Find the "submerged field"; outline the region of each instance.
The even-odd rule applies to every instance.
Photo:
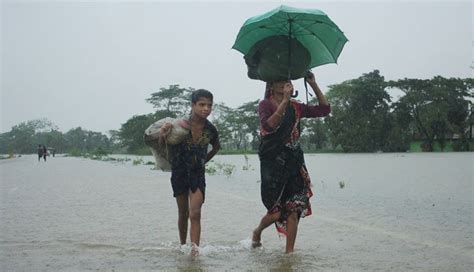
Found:
[[[474,153],[399,153],[391,154],[307,154],[306,160],[312,179],[315,195],[312,199],[313,215],[301,220],[295,254],[284,255],[284,238],[279,238],[272,226],[263,233],[263,249],[250,250],[250,234],[265,210],[260,200],[259,165],[257,155],[218,155],[210,165],[216,171],[207,178],[206,201],[203,207],[201,255],[196,259],[188,257],[189,247],[179,247],[176,223],[177,212],[169,181],[169,173],[153,170],[153,165],[145,165],[153,157],[136,157],[108,162],[77,158],[57,157],[38,162],[35,155],[0,161],[1,184],[0,217],[0,256],[1,270],[152,270],[255,271],[277,269],[284,271],[305,271],[309,270],[332,271],[469,271],[473,266],[474,243],[473,238]]]

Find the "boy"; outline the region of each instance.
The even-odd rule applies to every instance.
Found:
[[[182,245],[186,244],[188,221],[188,217],[191,223],[190,229],[191,251],[191,255],[197,256],[200,239],[201,226],[200,222],[201,214],[201,207],[204,202],[205,190],[205,164],[220,150],[219,136],[216,128],[207,118],[212,111],[213,101],[213,94],[205,89],[200,89],[193,92],[191,97],[192,109],[188,122],[190,127],[190,131],[187,137],[179,144],[169,146],[172,155],[170,160],[171,166],[171,180],[174,196],[176,198],[178,209],[178,225],[180,241]],[[160,134],[162,138],[161,141],[165,141],[171,130],[172,124],[166,124],[162,126]],[[208,145],[212,145],[212,149],[208,152]]]

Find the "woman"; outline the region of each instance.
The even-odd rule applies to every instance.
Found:
[[[275,222],[277,231],[287,236],[286,253],[293,253],[299,219],[312,214],[309,199],[312,195],[309,176],[304,161],[303,153],[299,144],[300,132],[300,119],[327,116],[330,112],[330,105],[318,86],[312,73],[305,79],[314,91],[319,101],[319,105],[313,106],[306,105],[290,99],[294,89],[291,82],[284,81],[267,83],[265,99],[260,102],[259,109],[261,141],[259,151],[259,156],[261,163],[261,193],[262,201],[268,211],[257,227],[253,232],[252,241],[253,247],[261,246],[261,234],[263,230]]]

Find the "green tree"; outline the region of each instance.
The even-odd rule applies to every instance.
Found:
[[[70,152],[73,150],[78,150],[81,152],[93,152],[100,148],[102,150],[110,150],[110,141],[108,137],[100,132],[96,132],[82,129],[81,127],[76,127],[78,128],[71,129],[64,134],[64,138],[66,147],[66,152]]]
[[[57,129],[57,126],[47,119],[43,118],[44,119],[38,119],[26,121],[12,127],[11,131],[3,134],[2,140],[3,144],[2,149],[8,152],[19,153],[24,154],[35,153],[37,148],[38,144],[47,144],[39,141],[43,139],[37,137],[38,134],[44,133],[48,133],[52,131]]]
[[[178,84],[174,85],[171,85],[167,88],[160,88],[160,91],[152,93],[150,98],[146,99],[146,101],[152,104],[159,112],[163,112],[170,116],[180,116],[184,115],[189,114],[190,110],[191,102],[191,93],[195,90],[192,88],[180,88]]]
[[[11,131],[0,135],[0,152],[5,153],[36,153],[39,144],[47,146],[49,148],[55,148],[57,153],[68,152],[74,148],[83,152],[90,151],[100,148],[107,150],[110,146],[110,142],[107,136],[102,133],[84,130],[80,127],[70,130],[65,134],[59,131],[54,123],[46,119],[37,119],[24,122],[12,127]]]
[[[35,136],[35,141],[39,143],[43,143],[45,145],[49,148],[55,148],[57,154],[58,153],[62,153],[66,151],[67,147],[65,138],[63,134],[63,133],[58,130],[52,130],[48,132],[44,132],[36,133]]]
[[[257,111],[259,100],[249,102],[245,103],[235,109],[231,108],[219,103],[214,105],[212,122],[218,129],[222,148],[229,150],[244,150],[248,149],[253,150],[257,149],[259,140],[259,121]]]
[[[66,143],[67,151],[70,151],[74,149],[77,149],[83,152],[87,151],[86,150],[86,131],[81,128],[82,127],[79,127],[71,129],[70,130],[66,132],[64,136]]]
[[[392,109],[389,120],[390,124],[391,129],[386,140],[386,144],[383,151],[390,152],[405,152],[410,149],[410,145],[414,133],[413,120],[408,107],[404,104],[397,101],[398,102],[393,103],[391,107]]]
[[[120,149],[124,147],[121,144],[121,140],[119,134],[119,130],[110,130],[108,131],[110,146],[110,151],[113,152],[122,153],[126,150],[121,151],[123,150]]]
[[[385,90],[385,82],[384,77],[380,75],[379,71],[375,70],[356,79],[346,81],[340,84],[331,86],[327,94],[332,107],[332,114],[326,118],[330,133],[331,140],[334,147],[341,146],[345,152],[372,152],[384,149],[387,137],[390,131],[389,110],[390,97]]]
[[[329,130],[328,126],[324,120],[320,118],[304,118],[301,122],[301,129],[302,129],[300,142],[301,142],[303,148],[307,151],[315,151],[323,149],[330,149],[331,145],[329,137]],[[317,105],[318,103],[317,98],[314,97],[309,100],[308,105]]]
[[[173,112],[163,111],[158,111],[154,113],[143,115],[136,115],[131,118],[121,125],[121,127],[117,134],[117,135],[120,140],[120,144],[125,147],[127,152],[132,153],[140,153],[149,152],[149,148],[145,145],[143,137],[146,129],[152,124],[158,120],[167,117],[176,117]]]
[[[102,132],[87,131],[86,134],[86,140],[85,142],[86,150],[90,152],[99,149],[99,148],[103,150],[110,150],[110,142],[107,136],[101,133]]]
[[[316,119],[310,118],[312,119],[302,119],[302,130],[301,141],[306,151],[315,151],[330,148],[329,135],[329,129],[326,123],[321,119]]]
[[[259,117],[257,111],[259,103],[259,100],[255,100],[243,104],[236,109],[235,114],[234,122],[236,122],[235,127],[235,135],[237,136],[238,142],[243,143],[243,146],[239,145],[236,149],[245,149],[249,148],[255,151],[258,147],[259,141]]]
[[[0,133],[0,154],[7,154],[13,152],[13,150],[11,150],[10,143],[10,132]]]
[[[235,148],[235,142],[233,136],[233,132],[234,128],[233,124],[235,123],[232,119],[235,115],[233,109],[227,106],[223,103],[215,103],[213,106],[213,111],[211,117],[211,121],[216,127],[218,131],[219,135],[220,142],[223,149],[229,150]]]
[[[36,143],[33,141],[35,133],[35,129],[30,122],[24,122],[12,127],[12,128],[9,134],[9,149],[15,153],[19,153],[24,154],[33,153],[33,150],[37,150],[34,148],[40,143]]]
[[[437,141],[443,149],[447,136],[455,134],[459,135],[462,143],[467,143],[467,134],[466,130],[469,125],[469,106],[471,102],[468,99],[473,97],[472,89],[473,83],[473,79],[443,78],[440,75],[428,80],[416,79],[403,79],[396,81],[389,81],[389,86],[400,89],[405,94],[396,105],[397,108],[401,106],[407,109],[413,120],[417,137],[422,139],[422,149],[425,151],[433,151],[434,142]],[[468,145],[464,144],[460,149],[468,149]]]

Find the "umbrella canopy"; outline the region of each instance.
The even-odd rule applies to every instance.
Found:
[[[299,9],[283,5],[264,14],[248,19],[241,28],[232,48],[237,50],[243,54],[249,69],[249,77],[269,81],[279,79],[294,79],[303,77],[310,68],[329,63],[336,63],[339,56],[345,44],[348,40],[336,24],[322,11],[315,9]]]

